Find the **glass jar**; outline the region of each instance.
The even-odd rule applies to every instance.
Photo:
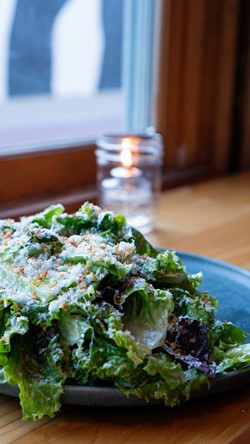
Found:
[[[161,135],[157,133],[150,134],[139,134],[103,135],[97,142],[96,156],[97,160],[97,181],[99,204],[102,208],[123,214],[126,218],[128,223],[136,228],[145,234],[153,229],[155,225],[157,199],[161,186],[161,170],[163,151],[163,144]]]

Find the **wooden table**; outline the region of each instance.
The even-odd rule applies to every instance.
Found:
[[[205,443],[222,444],[243,444],[250,443],[250,384],[223,394],[187,402],[175,408],[171,409],[160,406],[137,408],[99,408],[63,406],[60,413],[53,419],[47,418],[35,422],[21,420],[21,412],[18,400],[6,396],[0,395],[0,444],[19,442],[23,444],[46,443],[125,444],[166,444],[201,444]],[[147,237],[156,245],[202,254],[227,261],[250,270],[250,171],[242,174],[210,181],[165,192],[161,197],[158,214],[157,229]]]

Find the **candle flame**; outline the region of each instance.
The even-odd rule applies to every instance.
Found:
[[[122,146],[123,148],[121,152],[121,162],[124,167],[129,168],[133,165],[133,162],[131,148],[131,142],[129,138],[125,138],[122,142]]]
[[[121,152],[121,162],[124,167],[129,168],[131,167],[133,163],[132,159],[132,155],[130,150],[128,149],[123,149]]]

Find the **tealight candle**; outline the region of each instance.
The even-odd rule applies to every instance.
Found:
[[[99,203],[102,207],[115,212],[124,214],[127,219],[128,223],[145,233],[149,231],[153,228],[155,219],[155,194],[159,191],[160,179],[160,164],[162,152],[162,145],[159,146],[159,134],[157,137],[149,136],[104,136],[98,142],[96,151],[98,167],[98,177]]]
[[[124,168],[124,166],[120,167],[113,168],[110,172],[111,176],[118,178],[126,178],[128,179],[141,176],[142,174],[142,172],[138,169],[133,167],[131,168]]]

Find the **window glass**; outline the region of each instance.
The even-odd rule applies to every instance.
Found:
[[[123,112],[122,61],[124,10],[124,2],[118,0],[0,0],[0,148],[14,149],[20,145],[71,140],[90,139],[102,132],[122,130]]]

